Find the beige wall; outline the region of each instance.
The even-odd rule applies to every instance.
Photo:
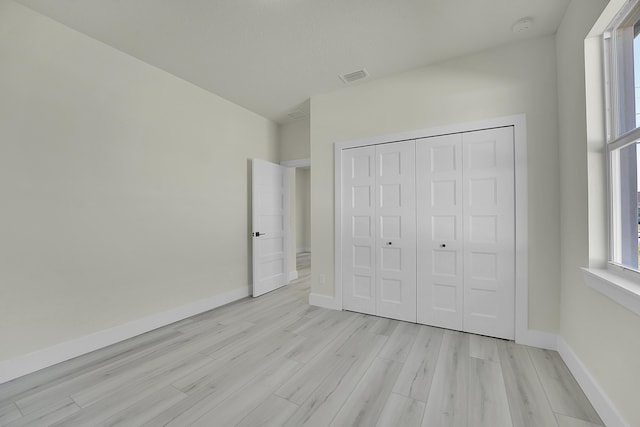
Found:
[[[277,162],[277,125],[229,102],[52,21],[10,1],[1,0],[0,7],[0,202],[0,361],[236,289],[247,289],[249,282],[249,159],[256,157]]]
[[[310,119],[299,120],[280,126],[280,147],[279,151],[280,161],[296,160],[310,158]]]
[[[312,237],[314,256],[312,292],[327,295],[333,295],[333,247],[334,207],[333,146],[334,142],[522,113],[527,115],[527,131],[529,179],[529,319],[531,328],[551,332],[557,332],[559,320],[559,198],[559,169],[558,158],[555,41],[553,35],[484,52],[312,98],[311,151],[313,178],[311,184]],[[321,285],[321,274],[326,278],[325,286]]]
[[[588,134],[585,112],[585,69],[584,38],[607,3],[602,0],[573,0],[568,8],[557,35],[559,122],[561,173],[561,266],[561,335],[631,426],[640,426],[640,408],[638,404],[638,385],[640,381],[640,364],[637,359],[640,354],[640,317],[586,286],[579,267],[594,266],[603,266],[605,251],[601,234],[605,234],[606,222],[601,212],[603,186],[605,179],[602,135]],[[600,62],[596,60],[588,74],[596,76],[596,92],[601,93]],[[602,101],[596,97],[594,107],[602,112]],[[601,44],[600,38],[593,41],[597,51]],[[591,209],[589,199],[600,200]]]
[[[310,230],[311,226],[310,221],[310,169],[297,168],[296,172],[296,252],[309,251],[311,247]]]

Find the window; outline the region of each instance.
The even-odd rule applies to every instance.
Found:
[[[609,258],[611,264],[638,271],[640,254],[639,246],[640,234],[640,145],[640,4],[637,0],[630,3],[614,21],[604,36],[606,58],[605,77],[607,81],[607,150],[609,166],[610,236],[610,245]]]

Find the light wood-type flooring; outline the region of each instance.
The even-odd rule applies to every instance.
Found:
[[[332,311],[308,305],[310,263],[308,254],[298,258],[300,278],[288,286],[256,299],[248,298],[41,371],[0,386],[0,426],[122,426],[368,426],[444,426],[499,427],[506,426],[585,427],[603,424],[557,353],[490,338],[348,312]]]

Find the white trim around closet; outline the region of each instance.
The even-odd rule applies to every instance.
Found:
[[[530,344],[533,338],[537,337],[538,331],[529,331],[528,324],[528,229],[527,165],[526,118],[524,114],[515,115],[465,123],[366,138],[334,143],[334,252],[335,256],[334,265],[334,295],[332,307],[339,310],[343,309],[342,294],[342,187],[341,177],[342,165],[342,150],[349,148],[458,133],[475,131],[508,126],[514,126],[515,196],[516,236],[515,241],[516,252],[515,257],[516,298],[515,303],[515,339],[517,343]],[[327,301],[323,301],[327,307]]]

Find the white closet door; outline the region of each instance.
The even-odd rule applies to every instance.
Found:
[[[344,150],[342,154],[343,158],[342,165],[343,247],[343,270],[342,274],[343,288],[343,309],[370,314],[376,314],[375,251],[375,197],[374,193],[375,181],[375,146],[364,147]]]
[[[416,168],[418,235],[417,257],[418,271],[417,291],[418,323],[426,324],[458,330],[463,330],[463,261],[462,178],[462,134],[420,139],[416,144]]]
[[[414,140],[380,145],[375,147],[376,165],[376,210],[375,214],[377,226],[376,233],[376,294],[377,298],[376,315],[402,320],[416,322],[416,262],[415,147]]]
[[[464,331],[514,340],[515,292],[515,216],[513,128],[509,127],[462,134],[463,153],[464,201],[463,206],[465,239],[464,256]]]

